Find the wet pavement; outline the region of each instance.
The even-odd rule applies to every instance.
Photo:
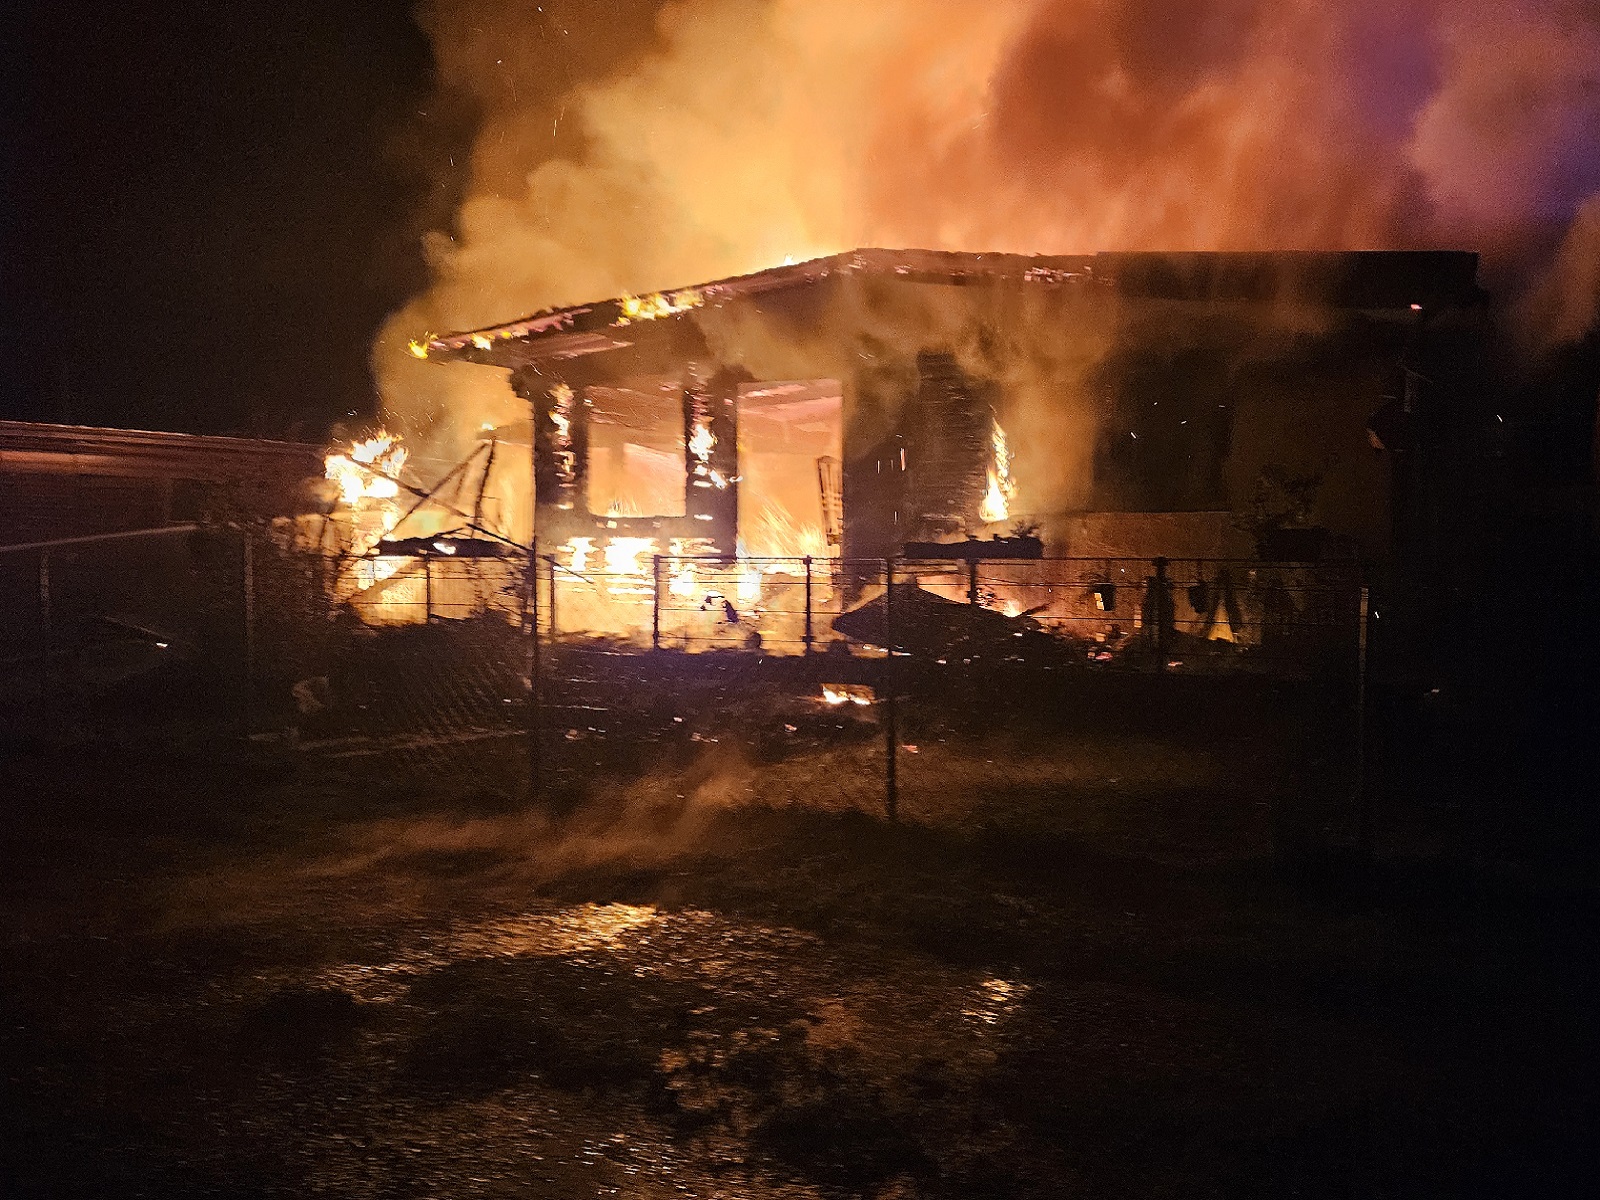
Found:
[[[7,1173],[14,1195],[705,1197],[1505,1194],[1509,1180],[1558,1196],[1587,1176],[1595,1053],[1577,978],[1540,913],[1465,924],[1446,908],[1372,907],[1286,885],[1256,858],[1188,865],[1129,851],[1126,837],[886,824],[859,813],[760,809],[720,802],[712,811],[615,810],[553,827],[513,807],[331,816],[318,795],[339,795],[339,779],[228,780],[256,797],[236,821],[211,810],[215,779],[107,776],[123,818],[98,829],[24,820],[15,829],[1,970]]]

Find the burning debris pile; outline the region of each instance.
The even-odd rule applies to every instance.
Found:
[[[519,612],[523,568],[511,560],[519,546],[486,526],[486,505],[498,447],[492,439],[457,464],[429,490],[406,478],[411,454],[398,435],[382,430],[325,456],[325,478],[337,486],[336,505],[311,540],[324,553],[331,530],[338,567],[329,578],[330,599],[354,611],[365,623],[380,625],[422,623],[441,617],[475,615],[494,608],[509,616]],[[477,472],[471,513],[459,506],[471,468]]]
[[[325,460],[325,476],[338,485],[339,499],[354,516],[352,547],[357,554],[365,553],[394,528],[402,513],[397,502],[401,487],[399,479],[410,454],[398,437],[380,430],[376,435],[354,444],[346,451],[329,453]]]

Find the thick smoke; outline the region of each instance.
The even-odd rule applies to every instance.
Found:
[[[446,88],[467,94],[482,116],[457,226],[429,244],[435,285],[391,319],[373,356],[388,406],[408,418],[448,412],[459,425],[521,414],[492,371],[416,364],[402,353],[408,337],[509,319],[537,308],[682,285],[862,245],[1060,254],[1115,249],[1466,248],[1484,252],[1487,283],[1515,302],[1535,346],[1580,337],[1593,326],[1600,275],[1600,6],[1584,0],[975,0],[684,0],[599,5],[433,0],[423,10]]]

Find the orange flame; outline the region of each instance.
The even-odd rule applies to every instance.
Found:
[[[655,320],[699,307],[705,302],[702,296],[696,289],[688,288],[671,294],[657,293],[640,296],[624,294],[618,301],[621,312],[615,323],[619,326],[642,320]]]
[[[347,453],[330,453],[325,458],[325,477],[339,484],[341,501],[352,507],[357,507],[365,500],[387,500],[398,496],[399,487],[395,480],[405,465],[408,455],[398,436],[381,431],[377,435],[353,445]]]
[[[995,420],[992,425],[991,442],[992,463],[987,472],[988,487],[979,509],[979,517],[987,524],[1006,520],[1010,514],[1010,502],[1015,497],[1016,487],[1010,473],[1011,454],[1009,450],[1005,433],[999,422]]]
[[[712,450],[716,444],[716,439],[706,424],[700,423],[695,426],[688,443],[688,448],[695,457],[702,462],[707,461]]]
[[[857,685],[837,684],[822,684],[822,700],[832,706],[840,706],[848,703],[863,707],[871,704],[872,700],[871,689]]]

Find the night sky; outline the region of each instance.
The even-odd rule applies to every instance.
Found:
[[[3,243],[0,260],[5,358],[0,414],[8,418],[317,440],[333,421],[370,415],[377,405],[366,357],[378,322],[426,282],[419,234],[448,221],[460,174],[451,168],[470,141],[470,112],[435,96],[429,47],[405,0],[332,4],[303,0],[251,6],[180,0],[159,5],[31,3],[7,24],[4,71]]]

